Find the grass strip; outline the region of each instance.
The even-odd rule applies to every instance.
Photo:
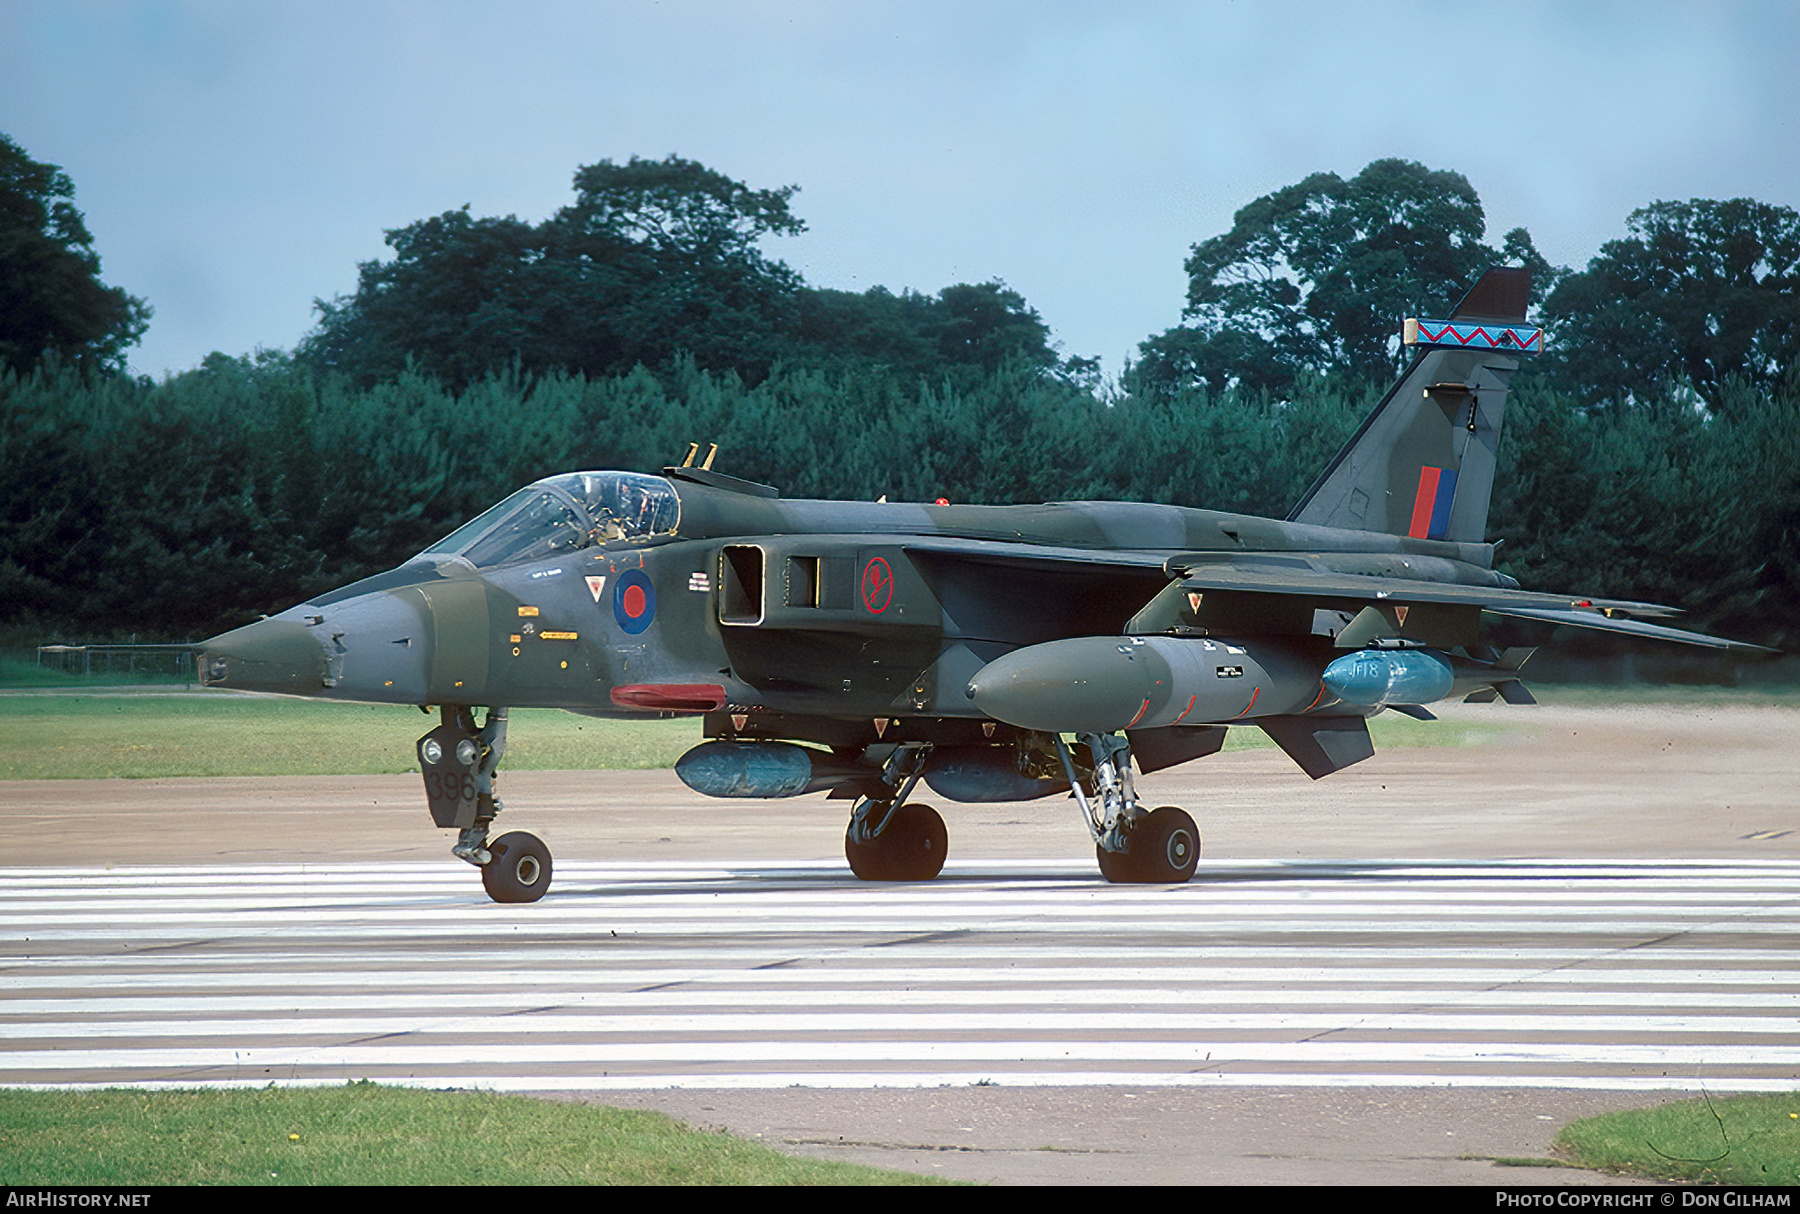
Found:
[[[359,704],[134,687],[124,692],[47,690],[3,696],[13,742],[0,756],[0,779],[139,778],[397,773],[416,770],[413,742],[436,721],[408,706]],[[549,709],[512,709],[505,766],[509,770],[665,769],[701,738],[699,720],[605,720]],[[1530,710],[1500,707],[1478,725],[1462,720],[1423,722],[1383,712],[1369,722],[1376,749],[1479,745],[1531,723]],[[1800,708],[1800,696],[1719,689],[1601,689],[1551,688],[1542,695],[1547,704],[1626,705],[1649,702],[1694,707],[1772,704]],[[1259,728],[1233,727],[1225,750],[1261,749],[1274,745]]]
[[[4,702],[14,742],[0,757],[0,779],[119,778],[248,775],[382,774],[417,770],[413,742],[437,722],[414,708],[198,693],[135,693],[119,695],[26,695],[6,697]],[[516,709],[510,712],[506,770],[664,769],[701,738],[698,719],[605,721],[549,709]]]
[[[124,1089],[45,1091],[0,1089],[0,1185],[665,1185],[843,1185],[943,1183],[932,1178],[837,1162],[798,1159],[721,1132],[701,1131],[652,1112],[480,1092],[412,1090],[359,1081],[341,1087],[155,1091]]]
[[[1652,1179],[1738,1185],[1800,1185],[1800,1092],[1703,1098],[1674,1102],[1651,1109],[1607,1114],[1572,1123],[1557,1136],[1556,1150],[1572,1162],[1586,1168],[1623,1172]]]
[[[137,692],[126,694],[17,695],[4,699],[14,742],[0,757],[0,779],[120,778],[397,773],[416,770],[413,742],[436,722],[413,708],[192,692]],[[665,769],[701,738],[699,720],[602,720],[550,709],[513,709],[510,715],[505,768],[516,770]],[[1482,740],[1485,731],[1446,723],[1422,723],[1388,713],[1371,724],[1377,746],[1464,745]],[[1239,750],[1273,745],[1258,728],[1234,728],[1226,749]]]

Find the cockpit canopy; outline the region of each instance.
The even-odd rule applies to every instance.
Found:
[[[642,542],[675,532],[679,517],[679,501],[671,483],[658,476],[625,472],[577,472],[547,478],[527,486],[425,550],[416,559],[457,555],[479,568],[501,566],[615,542]]]

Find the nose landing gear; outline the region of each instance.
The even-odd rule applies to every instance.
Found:
[[[504,903],[533,903],[548,891],[552,874],[551,854],[541,839],[525,832],[509,832],[490,842],[487,835],[492,821],[504,806],[494,795],[495,774],[505,747],[507,709],[490,706],[484,724],[477,730],[472,707],[443,705],[440,725],[417,741],[417,751],[430,811],[436,825],[460,831],[452,854],[482,869],[483,886],[494,901]]]

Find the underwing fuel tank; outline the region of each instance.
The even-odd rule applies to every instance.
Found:
[[[1118,636],[1064,639],[1019,649],[984,666],[967,685],[966,694],[984,715],[1022,728],[1052,732],[1103,733],[1304,712],[1328,698],[1320,682],[1320,662],[1294,647],[1268,642],[1249,643],[1216,638]]]
[[[1393,705],[1417,706],[1432,703],[1450,696],[1454,683],[1454,671],[1445,660],[1432,652],[1420,649],[1366,649],[1344,655],[1326,666],[1321,682],[1328,693],[1344,703],[1361,708],[1378,709]]]
[[[688,750],[674,764],[677,777],[694,792],[713,797],[766,799],[788,797],[835,788],[865,780],[879,781],[880,771],[871,766],[838,761],[832,754],[784,742],[752,742],[708,741]]]

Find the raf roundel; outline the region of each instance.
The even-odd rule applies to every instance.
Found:
[[[613,599],[614,616],[620,628],[628,634],[640,634],[648,628],[655,615],[656,595],[653,583],[641,570],[631,570],[619,577],[615,584]]]

